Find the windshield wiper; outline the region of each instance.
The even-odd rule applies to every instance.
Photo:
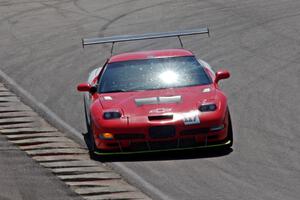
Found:
[[[122,92],[126,92],[126,90],[122,89],[118,89],[120,90],[114,90],[102,92],[103,93],[111,93]]]

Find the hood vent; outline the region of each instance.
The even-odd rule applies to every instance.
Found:
[[[177,95],[179,96],[169,96],[157,97],[143,98],[135,99],[135,102],[137,106],[147,105],[156,104],[174,103],[178,103],[181,102],[181,96]]]
[[[157,120],[168,120],[168,119],[172,120],[173,119],[173,115],[161,115],[157,116],[148,116],[148,118],[150,121]]]

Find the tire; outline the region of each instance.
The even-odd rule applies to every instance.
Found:
[[[86,125],[87,133],[90,133],[91,129],[90,131],[90,126],[89,122],[88,117],[86,106],[86,102],[85,97],[83,97],[84,105],[84,109],[85,119]]]
[[[96,149],[95,140],[94,142],[93,132],[91,124],[91,119],[89,124],[88,116],[86,108],[86,102],[84,97],[84,109],[86,125],[87,133],[84,134],[84,139],[88,149],[90,158],[94,160],[98,157],[97,156],[94,152]]]
[[[225,140],[226,141],[230,140],[230,143],[225,146],[226,149],[228,149],[232,147],[233,143],[233,132],[231,119],[230,112],[228,109],[228,131],[227,136]]]
[[[88,147],[89,153],[90,158],[94,160],[98,159],[97,158],[97,155],[94,153],[97,149],[95,144],[95,140],[94,140],[92,127],[90,125],[90,130],[87,134],[87,141],[89,142],[86,142]]]

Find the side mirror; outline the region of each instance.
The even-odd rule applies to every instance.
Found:
[[[226,79],[230,77],[230,73],[226,70],[220,70],[216,72],[215,83],[219,83],[217,82],[222,79]]]
[[[89,92],[93,94],[94,93],[97,91],[97,88],[93,86],[92,86],[88,83],[82,83],[78,85],[77,86],[77,90],[80,92]]]

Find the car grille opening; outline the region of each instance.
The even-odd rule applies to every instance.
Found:
[[[198,128],[196,129],[190,129],[184,130],[180,132],[180,135],[188,136],[189,135],[198,135],[205,134],[209,133],[209,128]]]
[[[154,139],[168,138],[173,137],[175,136],[176,132],[175,126],[168,125],[170,126],[154,126],[149,128],[149,136]]]
[[[162,141],[158,141],[142,142],[132,142],[127,150],[128,151],[139,151],[158,150],[176,149],[194,147],[201,145],[204,145],[204,142],[203,144],[199,143],[194,139],[196,138],[182,138],[184,139],[174,140],[176,139]]]
[[[116,147],[120,145],[117,143],[107,143],[109,144],[105,144],[110,147]]]
[[[212,135],[207,137],[209,138],[207,139],[216,139],[220,136],[218,135]]]
[[[126,133],[122,134],[115,134],[114,137],[116,140],[121,140],[136,139],[144,139],[145,137],[145,135],[140,133]]]

